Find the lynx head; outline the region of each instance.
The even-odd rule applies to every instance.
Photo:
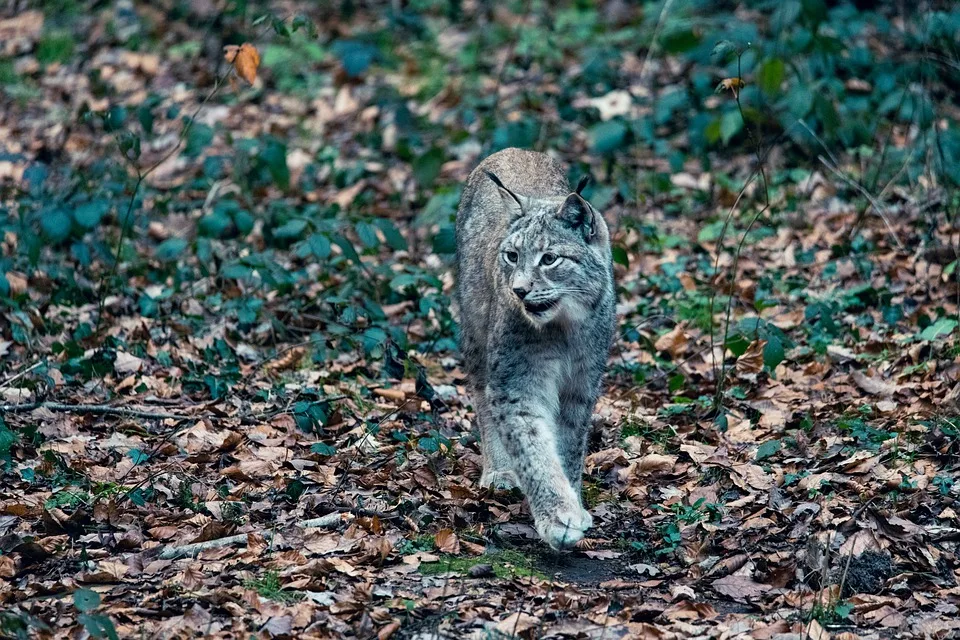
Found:
[[[554,321],[575,325],[590,315],[592,309],[611,285],[611,257],[608,231],[602,216],[579,194],[587,182],[583,178],[575,191],[566,196],[534,197],[517,194],[506,188],[496,175],[487,171],[488,176],[497,186],[510,220],[508,232],[499,249],[499,266],[510,297],[534,326],[540,327]]]

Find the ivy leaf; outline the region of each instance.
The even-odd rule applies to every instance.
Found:
[[[176,260],[183,252],[187,248],[188,244],[186,240],[182,238],[173,237],[162,242],[157,248],[155,254],[156,258],[161,261],[168,262]]]
[[[758,447],[755,458],[758,462],[771,457],[781,449],[781,444],[780,440],[771,440],[763,443]]]
[[[594,152],[602,154],[606,154],[614,152],[622,146],[626,138],[627,128],[621,120],[613,119],[608,121],[599,123],[592,128],[589,133],[590,143]]]
[[[92,229],[98,226],[103,216],[109,210],[109,204],[104,200],[96,200],[91,202],[81,204],[74,209],[73,213],[73,217],[77,224],[86,229]]]
[[[720,121],[720,133],[722,142],[726,145],[736,135],[743,129],[743,119],[738,111],[731,110],[723,114]]]
[[[711,52],[711,61],[716,65],[725,65],[736,55],[737,49],[731,41],[727,40],[721,40],[715,44]]]
[[[772,58],[765,61],[758,70],[756,78],[758,87],[768,96],[774,96],[779,93],[785,74],[785,65],[782,59],[776,58]]]
[[[93,610],[97,608],[101,601],[100,595],[96,592],[90,589],[78,589],[73,594],[74,603],[78,610],[85,613]]]
[[[920,339],[926,341],[933,341],[940,337],[949,335],[957,328],[958,324],[956,320],[949,318],[941,317],[922,331],[920,335]]]
[[[41,212],[40,221],[41,228],[45,236],[51,240],[58,242],[65,240],[70,235],[72,223],[71,218],[66,211],[59,207],[54,207],[45,209]]]

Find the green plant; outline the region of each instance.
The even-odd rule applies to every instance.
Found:
[[[277,602],[284,604],[290,604],[304,599],[302,593],[284,590],[277,571],[266,571],[261,576],[249,579],[243,582],[243,586],[254,591],[262,597]]]
[[[79,589],[73,593],[74,605],[79,612],[77,619],[91,636],[97,638],[106,638],[110,640],[120,640],[111,618],[103,614],[94,613],[101,603],[101,596],[96,592],[89,589]]]

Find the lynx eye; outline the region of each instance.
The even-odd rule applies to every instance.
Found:
[[[558,255],[551,253],[544,253],[541,258],[540,264],[544,266],[550,266],[556,263],[559,259]]]
[[[505,251],[504,254],[506,261],[510,264],[516,264],[518,260],[519,256],[517,252],[513,251]]]

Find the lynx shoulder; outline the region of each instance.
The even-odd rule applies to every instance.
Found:
[[[538,533],[552,548],[563,548],[575,544],[592,524],[592,518],[582,505],[580,491],[591,414],[597,400],[615,326],[615,300],[609,232],[603,217],[580,194],[583,184],[571,190],[561,164],[546,154],[508,148],[488,157],[471,173],[463,192],[457,219],[457,293],[461,322],[461,349],[470,394],[480,432],[483,461],[482,485],[519,486],[528,500]]]

